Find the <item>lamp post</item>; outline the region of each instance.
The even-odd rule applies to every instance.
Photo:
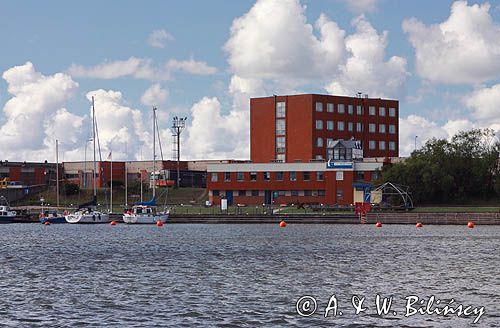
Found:
[[[187,117],[181,118],[180,118],[176,116],[173,119],[173,123],[171,129],[173,135],[176,139],[177,147],[176,151],[177,169],[177,187],[180,187],[180,136],[182,131],[184,130],[187,119]]]
[[[414,149],[416,152],[417,142],[418,135],[415,135],[414,144]]]

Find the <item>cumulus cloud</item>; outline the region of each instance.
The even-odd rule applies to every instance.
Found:
[[[62,143],[73,143],[79,136],[84,118],[75,115],[71,116],[64,107],[66,103],[74,94],[79,84],[72,80],[70,76],[62,73],[46,76],[37,71],[31,61],[22,65],[13,67],[4,72],[2,76],[7,84],[7,90],[12,96],[3,107],[4,123],[0,128],[0,151],[3,157],[12,160],[44,160],[53,156],[47,156],[48,152],[52,153],[53,146],[57,137]],[[69,117],[72,122],[65,127]]]
[[[152,31],[150,35],[148,37],[147,42],[151,47],[158,48],[164,48],[167,42],[167,41],[171,41],[174,39],[172,35],[165,30],[163,29],[159,29],[161,30],[156,30]]]
[[[428,140],[432,138],[441,138],[448,139],[449,137],[448,133],[436,123],[428,120],[426,118],[416,115],[410,115],[406,118],[399,118],[399,134],[400,156],[408,156],[415,148],[415,136],[417,136],[417,148],[420,148]]]
[[[483,122],[500,123],[500,117],[498,109],[498,105],[500,102],[500,83],[488,88],[481,88],[474,91],[470,94],[465,97],[464,100],[465,105],[471,109],[474,117]]]
[[[104,79],[114,79],[129,76],[138,79],[142,79],[154,81],[161,81],[170,80],[172,72],[180,70],[196,75],[209,75],[217,72],[216,68],[210,66],[205,62],[192,59],[184,61],[171,60],[162,65],[155,65],[151,59],[143,58],[131,57],[126,60],[107,61],[92,67],[85,67],[81,65],[72,64],[69,68],[68,73],[74,77],[78,77]]]
[[[377,10],[377,6],[379,2],[379,0],[344,0],[350,10],[358,13],[362,13],[373,12]]]
[[[491,6],[487,3],[470,5],[465,1],[457,1],[452,4],[450,15],[446,21],[428,26],[414,18],[405,20],[402,26],[415,50],[416,68],[419,75],[425,79],[433,82],[453,84],[470,83],[478,83],[497,78],[500,73],[500,40],[498,36],[500,32],[500,25],[493,20],[489,12]]]
[[[166,89],[162,89],[160,84],[156,83],[152,85],[142,94],[141,99],[141,103],[148,106],[159,106],[165,104],[166,101],[168,97],[168,92]]]
[[[404,91],[405,83],[408,74],[406,70],[406,59],[394,55],[385,62],[385,49],[387,45],[387,30],[379,34],[363,16],[359,16],[352,21],[352,25],[356,28],[356,32],[346,38],[346,46],[350,55],[347,59],[346,63],[341,66],[341,71],[331,84],[327,85],[326,89],[332,94],[348,95],[352,96],[358,92],[362,92],[377,97],[397,97],[403,95]]]

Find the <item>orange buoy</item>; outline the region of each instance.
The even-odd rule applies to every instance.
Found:
[[[163,222],[161,220],[157,220],[156,223],[156,224],[158,227],[162,227],[163,226]]]
[[[287,225],[285,221],[282,220],[279,224],[280,227],[283,228],[287,226],[285,225]]]
[[[475,225],[474,224],[472,221],[470,221],[467,223],[467,227],[470,228],[474,228]]]
[[[116,225],[116,221],[112,220],[110,223],[110,225],[114,225],[112,226]]]
[[[45,221],[44,224],[45,225],[50,225],[50,222],[49,221]]]
[[[382,226],[382,224],[379,220],[375,225],[376,228],[381,228]]]
[[[423,226],[423,224],[421,222],[417,222],[416,224],[416,228],[422,228]]]

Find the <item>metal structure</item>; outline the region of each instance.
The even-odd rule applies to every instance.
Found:
[[[173,147],[172,151],[173,151],[174,158],[177,162],[177,184],[176,182],[177,187],[180,187],[180,136],[182,132],[185,128],[187,117],[181,118],[175,116],[173,119],[172,127],[171,128],[173,139]]]
[[[408,210],[414,208],[413,201],[410,195],[409,191],[409,187],[389,182],[387,182],[373,188],[371,192],[377,192],[381,191],[382,195],[382,203],[386,203],[385,207],[400,208]],[[395,204],[397,199],[401,200],[401,204]],[[383,204],[381,208],[384,208]]]

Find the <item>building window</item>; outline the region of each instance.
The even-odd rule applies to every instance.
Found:
[[[385,133],[386,131],[386,125],[384,124],[380,124],[379,127],[379,133]]]
[[[304,171],[303,174],[303,180],[305,181],[309,181],[310,179],[310,172],[306,171]]]
[[[285,162],[285,154],[277,154],[276,156],[276,160],[279,162]]]
[[[379,171],[372,171],[371,176],[371,180],[374,181],[379,179]]]
[[[385,115],[385,107],[380,107],[379,110],[379,116],[380,116],[384,117]]]
[[[285,153],[285,137],[277,137],[276,140],[276,153]]]
[[[304,190],[304,196],[312,196],[312,191],[310,190]]]
[[[252,190],[251,192],[251,196],[255,196],[253,197],[258,196],[259,196],[259,191],[257,190]]]
[[[333,148],[328,148],[327,151],[327,158],[328,160],[333,159]]]
[[[395,125],[389,125],[389,132],[390,134],[394,134],[396,133],[396,129]]]
[[[231,181],[231,173],[229,172],[224,172],[224,181]]]
[[[255,172],[251,172],[250,175],[250,181],[257,181],[257,173]]]
[[[244,181],[244,173],[242,172],[237,172],[237,181]]]
[[[323,181],[324,179],[324,172],[320,171],[316,172],[316,180],[319,181]]]
[[[361,105],[357,105],[356,109],[357,115],[363,115],[362,105],[361,107]]]
[[[337,189],[336,194],[337,200],[342,200],[343,198],[343,190],[341,189]]]
[[[356,180],[359,181],[364,181],[364,171],[356,171]]]
[[[385,141],[379,141],[379,149],[381,150],[385,150],[385,145],[386,147]]]
[[[320,102],[316,102],[316,112],[322,112],[323,110],[323,103]]]
[[[289,173],[289,177],[290,181],[295,181],[297,180],[296,173],[295,171],[290,171]]]
[[[270,172],[263,172],[263,175],[264,181],[270,181],[270,176],[271,178]]]
[[[276,135],[285,135],[286,129],[285,119],[277,119],[276,122]]]
[[[375,133],[376,131],[376,124],[370,123],[369,126],[369,132],[371,133]]]
[[[322,130],[323,128],[323,121],[321,120],[316,120],[316,129],[318,130]]]
[[[327,138],[326,141],[326,147],[328,148],[332,148],[333,144],[333,139],[331,138]]]
[[[354,109],[353,105],[350,105],[349,103],[348,108],[348,114],[352,115],[354,111]]]
[[[389,150],[394,151],[395,149],[395,142],[393,141],[389,141]]]
[[[211,182],[217,182],[218,180],[218,173],[213,172],[212,174],[211,172]]]
[[[317,139],[316,146],[319,147],[323,147],[323,138],[319,137]]]
[[[291,196],[298,196],[299,194],[298,190],[291,190]]]
[[[376,115],[376,111],[374,106],[369,106],[369,114],[370,116],[374,116]]]
[[[344,131],[344,122],[342,121],[338,121],[337,124],[337,130],[340,131]]]
[[[396,117],[396,112],[395,108],[390,107],[389,110],[389,116],[392,117]]]
[[[332,121],[327,121],[327,130],[333,131],[334,127],[334,122]]]
[[[336,171],[336,181],[343,181],[344,179],[343,171]]]
[[[220,191],[218,190],[213,190],[212,195],[215,196],[219,196],[220,195]]]
[[[353,123],[352,122],[348,122],[348,131],[352,132],[353,130]]]
[[[371,150],[375,150],[376,148],[376,142],[374,140],[370,140],[369,143],[369,149]]]
[[[361,132],[363,131],[362,124],[363,123],[358,123],[360,122],[356,123],[356,130],[357,132]]]
[[[276,105],[276,118],[285,118],[286,114],[286,109],[285,102],[277,102]]]
[[[332,103],[327,103],[327,112],[333,113],[334,111],[334,104]]]
[[[344,104],[339,104],[337,105],[338,109],[338,113],[343,114],[345,113],[345,109]]]
[[[246,191],[244,190],[239,190],[238,192],[238,196],[243,197],[241,196],[246,196]]]
[[[318,196],[325,196],[326,194],[325,190],[318,190],[317,193],[318,191]]]
[[[283,172],[281,171],[279,171],[275,173],[276,179],[278,181],[283,181]]]

